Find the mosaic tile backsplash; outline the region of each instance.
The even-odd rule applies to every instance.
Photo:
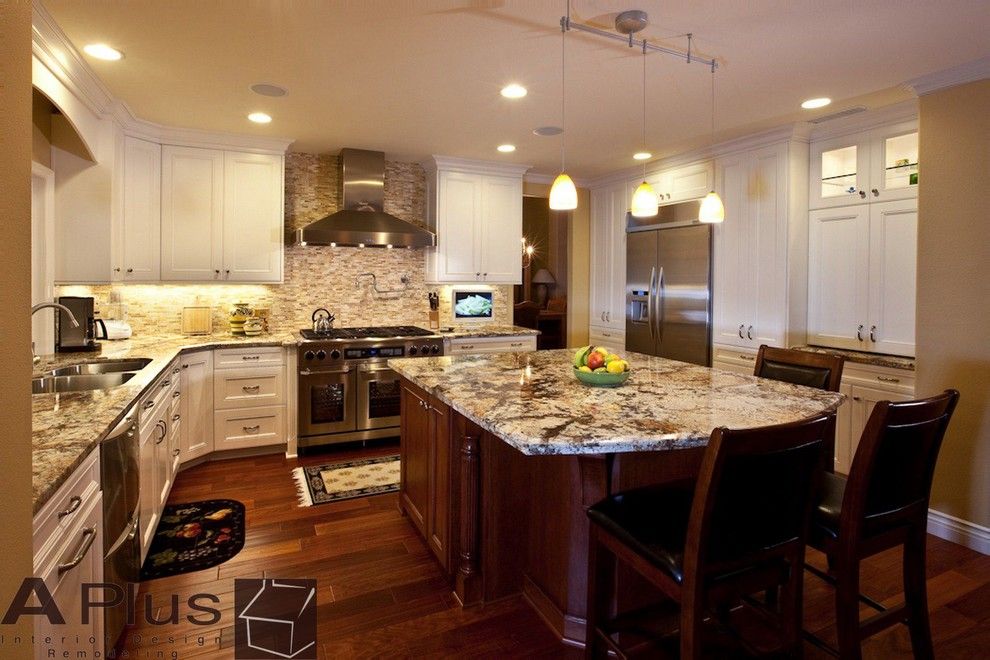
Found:
[[[93,296],[102,317],[112,318],[117,310],[110,302],[112,292],[119,293],[135,335],[178,333],[181,329],[181,311],[184,306],[212,306],[215,332],[226,330],[226,318],[236,302],[271,309],[271,327],[277,330],[290,330],[310,326],[313,309],[326,306],[336,316],[337,327],[367,325],[426,324],[428,320],[428,291],[440,291],[441,324],[449,323],[451,316],[451,289],[425,283],[425,249],[375,249],[286,246],[284,284],[272,285],[211,284],[125,284],[58,287],[57,295]],[[285,220],[287,228],[298,228],[338,209],[338,157],[303,153],[288,153],[285,165]],[[384,210],[410,222],[425,225],[425,173],[417,163],[386,162]],[[512,314],[512,286],[494,286],[494,324],[510,324]],[[365,273],[375,273],[379,290],[402,290],[388,295],[374,293],[370,277],[358,277]],[[403,274],[409,278],[407,286],[399,282]]]

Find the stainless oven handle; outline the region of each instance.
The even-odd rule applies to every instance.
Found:
[[[299,373],[300,376],[305,376],[325,374],[348,374],[351,370],[350,366],[345,368],[334,370],[300,370]]]
[[[382,367],[376,367],[361,365],[357,368],[361,372],[367,373],[371,373],[387,371],[394,371],[391,367],[386,366]]]

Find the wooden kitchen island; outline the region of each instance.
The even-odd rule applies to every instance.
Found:
[[[586,508],[614,491],[696,476],[710,432],[718,426],[741,428],[788,422],[835,410],[843,398],[839,394],[633,353],[627,356],[634,372],[624,386],[612,389],[584,387],[571,375],[572,350],[391,360],[388,364],[402,376],[401,505],[447,573],[455,594],[466,607],[521,593],[566,643],[584,644],[588,527]],[[619,582],[623,607],[653,596],[620,572]]]

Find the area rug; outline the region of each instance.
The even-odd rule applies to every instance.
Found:
[[[216,499],[189,503],[166,505],[154,535],[151,546],[141,571],[141,580],[147,580],[201,570],[215,566],[227,561],[242,550],[245,540],[245,507],[240,501],[225,499]]]
[[[310,506],[359,497],[395,492],[399,489],[400,473],[400,460],[398,454],[380,457],[330,464],[296,468],[292,472],[298,489],[300,506]]]

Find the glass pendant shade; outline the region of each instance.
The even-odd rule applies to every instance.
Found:
[[[723,222],[725,214],[724,206],[719,196],[715,191],[710,191],[703,200],[700,207],[699,221],[703,223],[719,223]]]
[[[551,187],[549,195],[549,207],[553,210],[573,210],[577,208],[577,193],[575,185],[571,179],[567,174],[562,172],[555,179]]]
[[[657,195],[650,185],[644,180],[637,188],[632,196],[631,205],[631,214],[635,217],[639,218],[656,216],[658,213],[659,200]]]

